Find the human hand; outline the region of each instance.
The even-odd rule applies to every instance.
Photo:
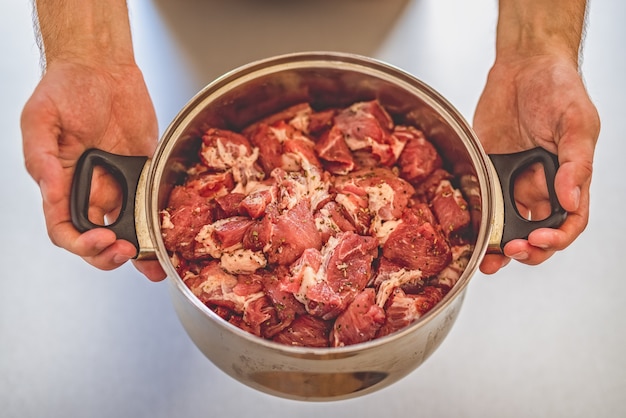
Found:
[[[516,152],[540,146],[557,155],[560,166],[555,177],[555,191],[560,204],[568,213],[567,220],[557,229],[543,228],[532,231],[527,240],[519,239],[507,243],[503,250],[503,255],[490,254],[485,256],[480,266],[482,272],[488,274],[495,273],[513,258],[527,265],[536,265],[546,260],[556,252],[569,246],[583,231],[588,223],[589,211],[589,192],[592,174],[593,156],[600,128],[599,116],[587,93],[575,62],[569,56],[549,55],[545,54],[497,60],[490,72],[485,88],[477,106],[474,118],[474,128],[486,152],[495,154]],[[531,170],[516,181],[516,201],[518,208],[535,219],[545,218],[549,213],[549,203],[542,170]]]
[[[51,241],[56,245],[78,255],[97,268],[107,270],[115,269],[136,255],[136,248],[128,241],[118,240],[113,232],[103,227],[81,233],[74,228],[70,218],[70,189],[76,163],[83,152],[92,147],[119,154],[151,156],[156,146],[158,135],[156,115],[141,73],[137,66],[128,64],[109,67],[79,60],[63,59],[50,63],[42,79],[23,109],[21,120],[24,158],[27,170],[40,187],[46,224]],[[116,218],[121,200],[119,188],[111,176],[101,170],[96,170],[93,177],[89,213],[90,221],[100,225],[105,225],[105,217],[110,222]],[[163,280],[165,274],[157,261],[134,261],[135,267],[152,281]]]

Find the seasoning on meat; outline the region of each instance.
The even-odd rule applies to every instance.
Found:
[[[334,347],[361,343],[393,333],[427,313],[457,283],[472,253],[469,206],[458,186],[458,181],[446,169],[446,162],[419,128],[397,123],[377,100],[354,103],[346,108],[314,110],[309,103],[298,104],[251,124],[240,132],[209,127],[203,135],[198,155],[190,157],[186,181],[174,187],[161,217],[162,239],[181,278],[199,300],[227,321],[255,335],[283,344],[314,347]]]

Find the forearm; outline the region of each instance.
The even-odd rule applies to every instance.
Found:
[[[47,65],[58,59],[84,60],[90,62],[106,62],[118,64],[134,64],[131,35],[126,0],[35,0],[35,7],[43,56]]]
[[[506,57],[512,55],[524,55],[528,56],[540,54],[565,54],[578,65],[580,48],[584,28],[586,8],[586,0],[499,0],[499,13],[496,48],[497,57]]]

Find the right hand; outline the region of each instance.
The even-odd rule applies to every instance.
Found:
[[[49,64],[43,77],[23,109],[21,120],[24,158],[27,170],[40,187],[47,230],[51,241],[56,245],[78,255],[97,268],[107,270],[115,269],[136,255],[136,249],[130,242],[117,239],[113,232],[103,227],[81,233],[74,228],[70,216],[70,190],[76,162],[86,149],[95,148],[118,154],[152,156],[157,143],[158,131],[155,111],[140,70],[133,64],[107,66],[76,59],[56,60]],[[120,203],[119,189],[110,175],[97,170],[93,176],[89,217],[92,222],[103,225],[105,217],[115,219]],[[136,268],[152,281],[165,279],[165,274],[157,261],[134,262]]]
[[[593,166],[593,156],[600,129],[600,121],[597,110],[589,98],[576,64],[566,53],[531,56],[513,56],[499,59],[491,69],[486,85],[475,112],[474,127],[486,152],[496,154],[522,151],[539,146],[558,155],[560,166],[556,174],[554,186],[559,203],[568,212],[567,219],[559,228],[541,228],[534,231],[526,239],[515,239],[506,244],[503,255],[490,254],[485,256],[480,266],[482,273],[493,274],[513,259],[528,265],[537,265],[572,244],[587,226],[589,215],[589,195]],[[536,178],[519,176],[520,184],[516,184],[516,203],[518,208],[533,214],[533,218],[541,219],[551,214],[544,177],[541,184],[543,170],[538,170]]]

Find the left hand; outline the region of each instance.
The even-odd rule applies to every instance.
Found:
[[[585,229],[589,216],[589,193],[592,174],[593,156],[600,129],[600,120],[596,109],[589,97],[575,63],[568,56],[548,55],[504,58],[499,58],[491,69],[485,88],[477,106],[474,118],[474,128],[486,152],[492,154],[517,152],[540,146],[557,155],[560,166],[555,177],[555,191],[560,204],[568,213],[566,221],[557,229],[543,228],[533,231],[527,239],[517,239],[506,244],[503,255],[486,254],[479,268],[486,274],[493,274],[506,265],[512,258],[529,265],[536,265],[546,260],[556,252],[569,246]],[[540,182],[532,181],[532,175],[521,176],[516,185],[516,204],[537,219],[547,216],[546,212],[547,192]]]

